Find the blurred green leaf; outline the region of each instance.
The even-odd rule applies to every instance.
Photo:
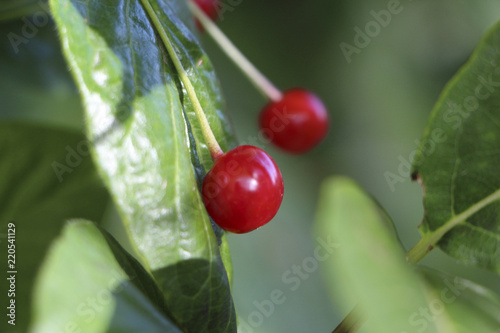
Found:
[[[338,297],[346,299],[353,295],[359,303],[360,308],[367,320],[366,325],[370,332],[396,332],[413,331],[411,320],[412,316],[418,309],[427,305],[427,301],[424,295],[425,286],[406,263],[404,253],[395,236],[386,226],[392,224],[385,214],[381,214],[378,206],[352,180],[345,178],[332,178],[323,183],[318,211],[316,229],[319,235],[332,237],[338,245],[332,267],[327,272],[330,281],[338,281],[338,292],[343,293]],[[429,323],[426,332],[438,332],[435,323]],[[341,304],[346,308],[353,304]]]
[[[0,24],[0,35],[5,36],[0,41],[0,118],[16,119],[74,128],[79,129],[83,128],[83,110],[78,92],[69,72],[63,56],[53,22],[48,12],[44,13],[46,21],[38,20],[39,26],[35,26],[31,18],[18,19],[7,23]],[[28,27],[28,23],[34,26]]]
[[[46,11],[48,7],[47,0],[3,0],[0,3],[0,22],[15,19],[32,14],[32,13],[41,11]]]
[[[105,1],[51,1],[51,6],[59,31],[65,55],[82,95],[85,106],[89,137],[93,143],[93,155],[102,175],[120,211],[133,243],[148,270],[152,272],[165,296],[168,307],[183,330],[190,332],[234,332],[236,328],[235,314],[228,279],[219,251],[222,233],[218,227],[213,227],[200,197],[199,186],[205,172],[213,163],[206,158],[208,153],[206,145],[200,135],[199,123],[192,115],[191,108],[178,77],[157,33],[157,29],[166,29],[191,77],[215,135],[225,150],[233,139],[227,134],[227,126],[220,109],[220,92],[208,60],[187,28],[179,21],[165,2],[151,4],[165,26],[154,27],[138,1],[109,0]]]
[[[500,299],[496,294],[473,282],[433,270],[421,268],[418,271],[425,279],[429,286],[428,292],[429,304],[423,311],[419,311],[418,319],[414,320],[417,331],[425,331],[429,320],[435,320],[442,316],[448,316],[453,326],[453,332],[469,333],[470,332],[493,333],[498,333],[500,328]]]
[[[406,263],[404,253],[391,229],[387,227],[391,222],[375,203],[351,180],[344,178],[333,178],[326,181],[323,186],[318,213],[317,230],[320,235],[332,235],[338,246],[334,263],[328,272],[330,279],[339,282],[337,291],[345,295],[338,295],[341,299],[354,293],[359,302],[360,308],[367,321],[365,325],[368,332],[444,332],[448,333],[489,332],[496,333],[500,327],[500,301],[495,294],[469,281],[434,271],[420,268],[417,275]]]
[[[126,253],[111,236],[88,221],[71,221],[64,229],[63,233],[54,244],[48,254],[37,282],[34,309],[34,319],[30,331],[34,333],[75,332],[87,332],[91,333],[110,332],[122,333],[127,332],[164,332],[181,333],[179,329],[165,317],[161,295],[152,278],[133,257]]]
[[[16,226],[16,263],[17,277],[16,304],[17,314],[16,326],[11,326],[2,321],[1,326],[9,327],[11,332],[25,332],[30,316],[31,295],[34,277],[50,243],[58,234],[64,221],[70,218],[91,218],[97,221],[101,220],[109,197],[98,176],[89,155],[87,143],[83,135],[60,129],[24,124],[0,122],[0,175],[0,208],[1,234],[7,234],[7,224],[12,221]],[[1,279],[0,286],[3,290],[7,290],[7,279]],[[2,248],[6,245],[6,239],[2,237],[0,241]],[[2,256],[2,263],[7,260],[7,256]],[[1,299],[8,297],[6,292]]]
[[[500,272],[500,174],[497,169],[500,162],[500,25],[496,25],[483,39],[469,61],[451,81],[444,90],[431,115],[417,154],[413,163],[413,175],[424,187],[424,198],[425,216],[420,229],[425,240],[432,245],[437,244],[446,253],[465,263]]]

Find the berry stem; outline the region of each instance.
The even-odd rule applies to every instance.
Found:
[[[188,0],[188,4],[193,14],[207,32],[221,48],[226,54],[240,69],[248,78],[260,92],[270,100],[274,102],[280,101],[282,99],[283,93],[253,65],[216,25],[192,0]]]
[[[188,96],[194,108],[197,117],[200,123],[203,135],[206,142],[212,158],[214,161],[224,154],[212,131],[209,123],[197,96],[194,88],[185,69],[184,69],[178,56],[167,34],[154,10],[148,0],[141,0],[142,3],[145,9],[156,28],[178,73],[179,77],[185,88]]]

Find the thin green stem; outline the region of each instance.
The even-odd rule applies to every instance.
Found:
[[[407,252],[406,257],[407,262],[412,265],[414,265],[421,261],[425,256],[433,250],[435,242],[434,244],[430,241],[430,237],[426,236],[423,236],[415,246]]]
[[[198,20],[207,32],[215,41],[232,61],[236,64],[255,86],[265,96],[272,101],[277,101],[281,100],[283,95],[281,91],[273,85],[271,81],[266,78],[239,50],[206,14],[191,0],[188,0],[189,6],[193,14]]]
[[[407,252],[406,259],[409,264],[414,265],[421,261],[427,254],[431,252],[436,245],[443,236],[459,224],[465,221],[480,210],[492,203],[500,199],[500,189],[499,189],[482,200],[471,206],[460,214],[454,216],[439,228],[429,233],[426,233],[414,247]],[[355,333],[363,323],[363,319],[359,315],[359,311],[356,306],[337,327],[332,333]]]
[[[141,0],[142,3],[145,9],[156,28],[178,73],[179,77],[185,88],[188,96],[194,108],[197,117],[200,122],[201,128],[213,160],[214,160],[224,154],[212,131],[209,123],[197,96],[194,88],[185,69],[184,69],[176,52],[167,34],[154,10],[148,0]]]

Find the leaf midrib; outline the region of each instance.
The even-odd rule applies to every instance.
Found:
[[[155,29],[157,30],[161,37],[162,42],[164,38],[169,38],[167,34],[159,23],[159,19],[155,13],[153,8],[149,2],[149,0],[140,0],[144,7],[146,7],[145,10],[146,14],[150,17],[151,22]],[[213,258],[214,253],[213,252],[213,245],[212,241],[205,224],[204,231],[206,235],[209,242],[209,257]],[[178,58],[176,54],[169,54],[170,57],[173,58],[180,63],[180,59]],[[201,204],[199,196],[198,196],[196,201],[201,210],[204,206]],[[178,164],[178,157],[176,157],[176,167],[178,171],[180,167]],[[190,121],[184,117],[184,113],[181,113],[185,121],[188,122]],[[177,187],[179,185],[177,181],[176,192],[180,190]],[[171,113],[171,116],[174,117],[173,113]],[[175,127],[176,126],[174,121],[173,123]],[[177,143],[178,138],[175,138]],[[175,146],[178,147],[178,142]],[[164,44],[163,47],[167,47]],[[152,15],[155,17],[151,17]],[[175,155],[178,156],[178,154]]]
[[[159,19],[156,15],[153,8],[149,3],[149,0],[141,0],[141,4],[142,3],[148,16],[155,16],[150,18],[151,22],[162,38],[161,39],[163,42],[163,38],[168,38],[167,34],[159,23]],[[207,224],[205,222],[203,230],[206,235],[206,239],[208,240],[208,250],[210,261],[215,257],[214,248],[214,244],[207,228]],[[171,54],[169,51],[169,56],[180,64],[180,60],[175,53]],[[210,282],[210,277],[213,273],[212,271],[213,269],[210,263],[208,273],[209,277],[205,284]],[[196,200],[198,205],[200,209],[204,209],[204,207],[201,203],[199,195]],[[210,295],[210,300],[213,298],[212,293],[212,288],[208,288]],[[176,166],[178,169],[178,159],[176,159]],[[211,307],[208,308],[210,318]],[[187,123],[190,120],[184,118]],[[166,44],[162,46],[166,48]],[[229,325],[230,321],[226,324]],[[181,116],[184,117],[184,114]],[[193,87],[190,88],[194,89]],[[175,146],[178,147],[178,145]]]
[[[214,245],[210,236],[206,223],[204,223],[203,230],[205,234],[208,241],[208,254],[211,261],[214,257]],[[150,17],[152,23],[155,28],[159,33],[162,38],[169,38],[165,31],[163,31],[163,27],[158,25],[159,18],[156,15],[154,19]],[[210,263],[208,266],[208,278],[203,284],[198,291],[198,293],[201,291],[203,286],[210,283],[210,278],[213,274],[212,270],[212,266]],[[146,10],[147,15],[155,15],[154,10],[147,0],[141,0],[144,6],[147,1],[150,8],[146,8],[152,10]],[[204,205],[200,202],[199,195],[196,199],[196,202],[199,209],[204,209]],[[210,303],[213,298],[212,292],[212,288],[210,286],[208,287]],[[180,170],[178,154],[178,150],[176,156],[176,169]],[[173,55],[169,53],[169,55],[172,59],[175,55],[177,61],[180,63],[180,60],[175,53]],[[211,315],[212,307],[208,307],[208,316],[210,319]],[[179,187],[179,183],[177,180],[176,185],[176,190],[179,194],[180,190]],[[189,119],[184,116],[184,112],[182,112],[182,116],[187,123],[189,123]],[[171,113],[171,117],[174,118],[173,109],[172,107]],[[229,325],[231,321],[227,321],[226,330]],[[178,142],[175,146],[178,148],[179,147]],[[173,120],[174,127],[177,126]],[[179,138],[175,137],[177,143]],[[167,47],[164,44],[163,47]],[[179,93],[179,98],[181,95]]]
[[[426,249],[430,247],[434,247],[442,238],[444,235],[457,226],[462,223],[485,207],[500,199],[500,188],[494,192],[483,199],[474,204],[460,214],[454,216],[437,229],[431,232],[424,235],[421,242],[419,243],[422,248]]]

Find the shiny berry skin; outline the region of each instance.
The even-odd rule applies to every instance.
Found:
[[[284,192],[284,187],[281,172],[272,158],[265,151],[253,146],[241,145],[215,159],[214,165],[204,178],[202,189],[203,201],[210,216],[224,230],[235,233],[247,233],[268,223],[276,214],[281,204]]]
[[[214,21],[218,18],[218,12],[219,0],[194,0],[194,1],[198,6],[208,17]],[[196,20],[196,24],[198,29],[203,32],[203,28],[198,20]]]
[[[292,153],[303,153],[311,149],[315,146],[326,136],[329,126],[329,119],[327,109],[321,100],[314,94],[303,89],[292,89],[284,92],[282,99],[276,102],[271,102],[265,106],[261,112],[259,119],[259,125],[265,136],[277,146],[286,151]]]

